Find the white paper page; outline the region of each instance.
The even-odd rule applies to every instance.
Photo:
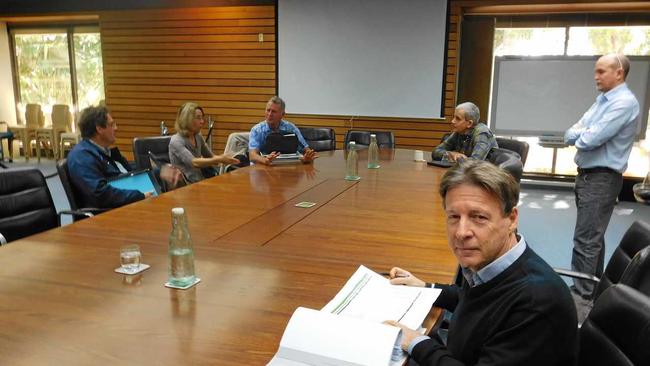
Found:
[[[269,364],[275,366],[279,365],[292,366],[296,365],[337,366],[368,366],[389,365],[394,344],[396,343],[399,332],[398,328],[378,323],[368,322],[347,317],[343,317],[311,309],[297,308],[289,322],[283,335],[278,352]]]
[[[335,297],[324,307],[322,311],[379,323],[388,320],[395,320],[413,329],[418,329],[440,293],[439,289],[391,285],[388,279],[370,270],[364,266],[360,266]]]

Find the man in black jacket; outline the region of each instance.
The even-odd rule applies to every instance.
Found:
[[[435,305],[453,312],[446,346],[437,336],[428,337],[393,321],[386,322],[403,329],[402,348],[410,354],[413,361],[420,365],[571,365],[575,363],[577,340],[577,324],[576,311],[567,286],[546,262],[527,246],[523,236],[517,234],[519,187],[510,174],[489,163],[476,160],[469,160],[447,171],[441,182],[440,192],[444,204],[449,245],[460,264],[464,280],[462,286],[434,284],[443,290]],[[391,283],[396,285],[431,286],[401,268],[391,269]]]

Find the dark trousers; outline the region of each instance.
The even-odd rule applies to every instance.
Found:
[[[580,169],[575,182],[575,196],[577,211],[577,217],[574,235],[574,244],[572,260],[572,269],[581,272],[601,277],[603,272],[605,247],[604,236],[623,183],[622,174],[608,168],[594,168],[590,169]],[[595,287],[594,283],[590,281],[574,279],[575,292],[584,297],[591,297]]]

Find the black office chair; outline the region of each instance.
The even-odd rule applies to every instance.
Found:
[[[169,143],[172,136],[154,136],[150,137],[137,137],[133,139],[133,152],[137,169],[152,169],[150,162],[149,152],[155,156],[157,161],[168,163],[170,162],[169,153]]]
[[[511,139],[501,138],[497,137],[496,140],[499,148],[506,149],[517,153],[520,157],[523,166],[525,164],[529,149],[529,145],[527,142]]]
[[[603,275],[599,278],[595,276],[579,272],[557,268],[553,268],[559,275],[596,282],[597,284],[593,296],[595,301],[603,291],[614,284],[619,283],[626,269],[632,261],[632,258],[643,249],[650,246],[650,225],[641,221],[635,221],[627,230],[611,257],[604,271]]]
[[[393,133],[390,131],[368,131],[352,130],[348,130],[346,134],[344,144],[346,149],[350,141],[354,141],[357,146],[370,146],[370,135],[375,134],[377,138],[378,148],[395,148],[395,141]]]
[[[486,160],[499,167],[507,171],[514,177],[517,182],[520,182],[521,178],[523,174],[523,165],[520,158],[518,154],[512,151],[504,149],[498,148],[493,148],[488,155]]]
[[[594,307],[579,330],[579,343],[578,366],[619,366],[650,365],[650,298],[634,289],[622,284],[616,284],[605,290],[595,303]]]
[[[335,131],[331,128],[302,127],[299,127],[300,132],[310,147],[311,148],[316,151],[329,151],[336,150],[336,136]]]
[[[59,226],[59,221],[51,195],[43,175],[38,169],[30,168],[18,168],[0,171],[0,243],[4,239],[9,242]]]
[[[0,171],[0,245],[9,242],[56,227],[60,225],[60,216],[64,214],[74,215],[78,212],[68,210],[57,213],[50,192],[43,174],[36,168],[15,168]]]
[[[70,179],[67,163],[67,159],[62,159],[57,162],[56,166],[58,174],[73,213],[73,221],[77,221],[89,217],[96,215],[103,212],[108,211],[108,209],[104,208],[82,207],[81,200],[78,198],[79,196]]]
[[[639,251],[632,259],[622,275],[619,283],[626,285],[635,289],[647,296],[650,296],[650,246],[648,246]]]

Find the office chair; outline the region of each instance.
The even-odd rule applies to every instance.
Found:
[[[626,285],[633,288],[650,297],[650,245],[641,250],[634,256],[622,275],[619,283]]]
[[[163,163],[170,163],[169,152],[169,143],[171,139],[171,136],[153,136],[149,137],[137,137],[133,139],[133,152],[135,160],[136,169],[152,169],[149,152],[156,157],[156,161]]]
[[[519,183],[523,174],[523,165],[519,156],[517,153],[509,150],[498,148],[494,148],[489,152],[486,160],[499,167],[509,172],[515,179]]]
[[[391,149],[395,147],[395,140],[392,131],[368,131],[352,130],[348,130],[345,137],[344,144],[346,149],[350,141],[354,141],[357,146],[370,146],[370,135],[375,134],[377,138],[377,143],[379,148],[391,148]]]
[[[329,151],[336,150],[336,136],[335,131],[331,128],[302,127],[299,127],[299,129],[304,138],[310,147],[311,148],[316,151]]]
[[[14,168],[0,171],[0,244],[12,241],[56,227],[60,225],[60,216],[64,214],[76,215],[76,212],[68,210],[57,213],[46,181],[40,170],[33,168]]]
[[[238,165],[226,164],[220,164],[219,170],[219,174],[223,174],[230,171],[238,168],[244,165],[249,165],[248,156],[248,145],[250,132],[234,132],[229,135],[224,150],[224,154],[233,156],[239,159],[241,163]]]
[[[522,164],[522,166],[525,165],[529,149],[529,145],[527,142],[511,139],[501,138],[497,137],[496,140],[499,148],[506,149],[517,153],[520,157]]]
[[[81,202],[78,198],[78,194],[70,179],[67,163],[67,159],[60,159],[56,165],[57,171],[71,208],[73,212],[73,221],[77,221],[109,210],[104,208],[81,207]]]
[[[579,272],[557,268],[553,268],[559,275],[591,281],[597,283],[593,296],[595,302],[603,291],[614,284],[619,283],[626,269],[632,261],[632,258],[643,249],[650,246],[650,225],[641,221],[635,221],[627,230],[606,266],[603,275],[599,278],[595,276]]]
[[[650,365],[650,298],[634,289],[622,284],[616,284],[604,291],[595,304],[579,331],[579,343],[578,366],[619,366]]]

